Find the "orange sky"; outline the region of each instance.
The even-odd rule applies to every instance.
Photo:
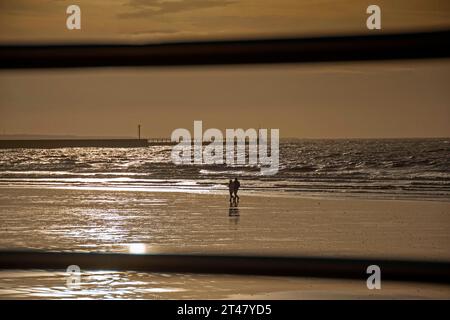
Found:
[[[69,41],[142,41],[146,42],[168,40],[207,38],[235,38],[265,36],[281,36],[346,33],[360,33],[369,32],[366,27],[366,7],[372,3],[381,6],[383,33],[404,30],[446,28],[450,27],[450,0],[341,0],[337,1],[323,0],[94,0],[0,0],[0,42],[40,42]],[[82,13],[82,28],[79,32],[66,30],[66,7],[73,4],[79,5]]]
[[[246,128],[252,127],[279,128],[281,137],[320,138],[353,137],[423,137],[450,136],[450,94],[448,87],[450,80],[450,61],[406,62],[268,66],[199,68],[90,69],[83,70],[25,71],[0,71],[0,133],[65,134],[104,136],[135,135],[137,123],[142,123],[144,136],[168,136],[176,128],[192,128],[193,120],[204,120],[204,128],[215,127],[220,129],[241,127]]]
[[[110,136],[130,136],[135,134],[137,123],[142,123],[144,136],[168,136],[176,127],[192,128],[193,120],[204,120],[204,128],[215,127],[219,128],[254,127],[279,128],[282,137],[316,138],[419,137],[450,136],[450,94],[448,88],[450,81],[450,60],[422,61],[270,66],[234,67],[111,69],[8,71],[0,71],[0,134],[36,134]],[[373,1],[261,0],[128,0],[106,1],[22,0],[0,1],[0,42],[141,41],[145,42],[205,38],[229,38],[370,32],[365,28],[366,8]],[[376,1],[382,10],[382,32],[442,28],[450,27],[450,0]],[[75,3],[81,6],[82,14],[82,31],[68,31],[65,26],[65,7]]]

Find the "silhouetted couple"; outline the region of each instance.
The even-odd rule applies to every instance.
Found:
[[[230,197],[230,203],[235,202],[233,203],[239,202],[239,200],[238,191],[240,187],[240,183],[236,177],[234,180],[234,181],[230,179],[228,185]]]

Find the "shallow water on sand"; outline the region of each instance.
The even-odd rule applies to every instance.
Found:
[[[83,271],[78,286],[74,287],[67,284],[68,275],[63,272],[36,270],[10,270],[0,272],[0,299],[155,299],[308,299],[376,299],[385,298],[423,299],[429,298],[448,299],[450,295],[450,287],[426,284],[383,282],[383,290],[368,290],[364,281],[347,281],[304,278],[240,276],[228,275],[149,273],[105,271]]]
[[[0,248],[25,248],[61,251],[152,253],[176,252],[191,253],[237,253],[289,255],[294,254],[409,258],[450,260],[450,203],[433,201],[331,200],[311,198],[253,196],[243,193],[239,206],[230,208],[226,195],[185,193],[47,189],[0,189]],[[379,294],[368,291],[364,282],[352,282],[290,278],[146,273],[105,271],[82,271],[82,287],[73,291],[65,285],[66,275],[61,272],[38,270],[0,271],[0,298],[228,298],[312,298],[403,297],[410,298],[425,297],[450,298],[449,287],[427,286],[414,284],[390,285],[391,289]]]
[[[226,195],[206,194],[129,192],[81,190],[37,189],[0,189],[1,227],[0,248],[26,248],[63,251],[100,251],[142,253],[163,252],[233,252],[291,254],[383,256],[429,258],[450,258],[450,202],[421,201],[337,200],[249,196],[244,193],[238,207],[230,207]]]

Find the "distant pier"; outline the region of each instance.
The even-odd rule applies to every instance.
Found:
[[[49,149],[52,148],[71,148],[86,147],[109,148],[135,148],[153,146],[174,145],[175,143],[170,141],[170,139],[45,139],[41,140],[0,140],[0,149],[27,148]]]
[[[68,148],[93,147],[100,148],[136,148],[154,146],[173,146],[179,143],[175,142],[168,138],[152,138],[150,139],[26,139],[28,140],[10,139],[0,140],[0,149],[34,148],[37,149]],[[191,139],[191,145],[198,143],[202,145],[210,144],[210,141],[204,141]],[[243,141],[235,141],[234,145],[249,144],[248,140]],[[223,140],[222,142],[225,148],[226,142],[227,141]],[[261,141],[257,141],[256,144]]]

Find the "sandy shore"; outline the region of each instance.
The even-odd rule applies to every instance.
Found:
[[[61,272],[38,270],[16,271],[0,271],[0,299],[10,298],[17,299],[168,299],[234,299],[238,300],[259,299],[285,299],[289,300],[306,299],[423,299],[431,298],[440,299],[450,299],[450,286],[445,286],[420,283],[400,283],[383,281],[381,290],[368,290],[365,281],[301,278],[267,277],[224,275],[152,273],[101,271],[82,271],[80,288],[71,290],[66,287],[67,275]]]
[[[358,255],[380,257],[398,257],[440,259],[450,259],[450,202],[346,199],[347,200],[251,196],[243,194],[238,208],[231,211],[240,215],[229,217],[230,209],[226,196],[217,194],[125,192],[81,190],[41,189],[0,189],[1,227],[0,246],[9,248],[18,247],[59,250],[106,251],[129,251],[130,244],[144,244],[147,251],[220,252],[255,252],[281,254],[285,253],[344,256]]]
[[[312,199],[289,197],[272,197],[242,194],[238,209],[229,207],[227,195],[186,193],[45,189],[0,189],[0,246],[4,248],[32,248],[45,250],[143,252],[200,252],[316,255],[321,256],[352,256],[450,260],[450,202],[346,199]],[[41,271],[30,271],[30,277],[0,273],[0,297],[67,297],[93,297],[92,292],[100,297],[187,298],[293,298],[314,298],[401,297],[417,298],[422,297],[450,298],[449,287],[408,284],[388,284],[381,294],[368,291],[364,283],[323,280],[260,277],[190,276],[172,275],[168,277],[158,276],[158,286],[162,291],[153,290],[155,285],[145,280],[149,276],[141,275],[141,284],[135,290],[120,296],[115,286],[104,286],[92,280],[86,292],[69,293],[61,286],[62,276],[41,277]],[[111,276],[111,282],[120,287],[122,280],[137,277],[135,273],[118,273]],[[48,290],[44,292],[38,290],[44,284]],[[195,283],[205,285],[196,287]]]

